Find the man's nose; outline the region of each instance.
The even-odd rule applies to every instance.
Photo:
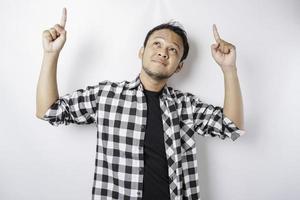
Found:
[[[168,54],[167,54],[166,50],[163,50],[158,53],[159,56],[164,58],[167,59],[168,58]]]

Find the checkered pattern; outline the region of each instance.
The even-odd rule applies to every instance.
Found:
[[[88,124],[95,123],[97,126],[97,153],[95,165],[94,182],[92,193],[92,200],[115,199],[127,199],[129,200],[142,199],[144,157],[143,150],[147,112],[147,107],[146,98],[143,92],[143,86],[138,75],[132,82],[125,81],[119,82],[104,81],[92,86],[88,86],[85,90],[80,89],[60,97],[48,110],[43,118],[56,127],[61,124],[67,125],[71,123],[82,124]],[[199,194],[199,190],[196,155],[196,147],[194,137],[195,133],[204,136],[218,137],[222,139],[229,138],[234,141],[245,132],[237,128],[233,122],[223,114],[223,108],[207,104],[203,102],[198,98],[190,93],[184,93],[171,87],[165,85],[160,100],[160,105],[162,112],[162,121],[163,125],[166,156],[168,165],[169,185],[171,200],[189,200],[200,199]]]

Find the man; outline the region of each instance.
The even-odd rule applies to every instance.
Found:
[[[66,9],[64,9],[61,23],[43,32],[43,38],[44,56],[37,89],[37,107],[36,114],[38,118],[48,121],[53,125],[76,123],[77,124],[97,123],[97,152],[92,199],[157,199],[161,200],[170,199],[199,199],[199,191],[196,154],[195,133],[205,136],[217,136],[222,139],[229,138],[235,140],[244,133],[243,126],[243,112],[242,99],[237,75],[235,46],[221,39],[214,24],[213,31],[216,42],[211,47],[213,57],[222,70],[225,82],[225,95],[224,108],[204,103],[191,93],[184,93],[166,85],[168,78],[182,69],[184,60],[188,54],[189,47],[185,31],[181,28],[171,23],[162,24],[150,30],[139,53],[139,57],[142,61],[141,73],[131,82],[125,81],[119,82],[103,81],[93,86],[77,90],[70,94],[59,97],[57,89],[56,76],[56,70],[59,53],[66,40]]]

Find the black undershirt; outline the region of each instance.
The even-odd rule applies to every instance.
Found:
[[[169,189],[168,164],[167,164],[165,148],[164,139],[164,135],[161,115],[162,115],[159,102],[159,97],[163,91],[158,92],[150,91],[144,89],[144,93],[146,97],[147,101],[147,122],[145,135],[144,148],[144,167],[143,200],[170,200]]]

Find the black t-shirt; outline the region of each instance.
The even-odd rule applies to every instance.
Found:
[[[150,91],[144,89],[144,93],[146,97],[147,101],[147,122],[145,135],[144,148],[144,167],[143,200],[170,200],[169,189],[169,185],[168,168],[165,149],[163,128],[161,115],[162,115],[159,102],[159,97],[163,91],[158,92]]]

